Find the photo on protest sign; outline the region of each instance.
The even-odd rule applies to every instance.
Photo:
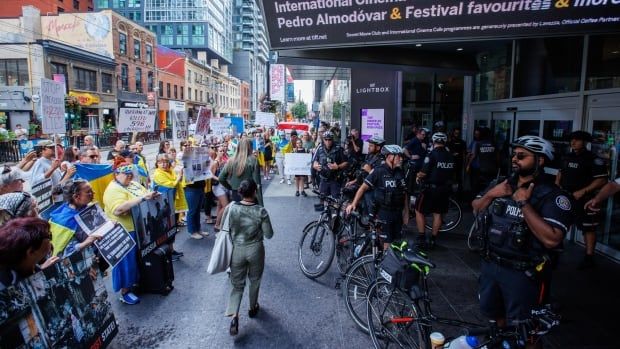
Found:
[[[257,110],[255,118],[255,124],[262,126],[269,127],[275,127],[275,113],[259,112]]]
[[[196,121],[195,134],[203,136],[205,136],[209,133],[211,116],[211,110],[205,107],[200,107],[197,120]]]
[[[170,190],[150,200],[143,201],[138,205],[133,207],[131,212],[138,240],[138,244],[141,256],[144,256],[157,247],[165,243],[176,231],[174,201],[174,191]]]
[[[285,175],[310,175],[311,173],[312,154],[308,153],[286,153],[284,161],[284,169]]]
[[[185,150],[182,159],[185,179],[189,182],[193,182],[206,179],[211,177],[210,167],[211,161],[207,147],[190,147]]]
[[[32,185],[31,186],[30,194],[36,199],[38,206],[40,212],[43,212],[50,208],[53,204],[52,191],[53,187],[51,178],[47,178]]]
[[[153,132],[155,125],[155,116],[156,112],[155,109],[127,108],[120,108],[118,121],[117,132],[121,133],[142,132]]]
[[[106,348],[118,332],[116,321],[111,309],[102,275],[99,272],[92,249],[84,249],[21,281],[0,291],[0,348]]]
[[[105,259],[107,263],[113,267],[117,265],[131,250],[136,244],[136,243],[122,225],[109,220],[98,204],[94,204],[80,211],[75,217],[78,224],[85,233],[89,235],[101,236],[103,238],[95,242],[95,245],[98,249],[101,256]]]

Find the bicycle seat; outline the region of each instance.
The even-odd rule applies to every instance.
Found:
[[[403,256],[407,262],[412,263],[419,265],[427,266],[431,268],[435,268],[436,265],[421,255],[413,251],[407,250],[403,252]]]

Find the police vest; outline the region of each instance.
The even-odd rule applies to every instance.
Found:
[[[561,172],[561,180],[560,184],[562,188],[570,192],[576,191],[585,187],[593,181],[593,175],[599,174],[593,172],[594,165],[597,165],[604,168],[598,172],[606,173],[603,160],[598,158],[591,151],[585,151],[579,155],[573,152],[572,152],[564,157]],[[594,163],[599,162],[599,164]]]
[[[450,184],[456,164],[454,157],[445,147],[438,147],[431,152],[428,157],[428,170],[426,183],[438,186],[445,186]]]
[[[374,188],[375,196],[375,204],[379,209],[392,210],[402,210],[404,206],[404,202],[406,195],[406,186],[404,172],[400,167],[391,170],[385,165],[383,165],[374,170],[379,172],[379,184]]]
[[[549,252],[533,234],[524,220],[522,211],[517,205],[511,196],[501,198],[497,198],[493,200],[488,209],[490,220],[488,231],[488,248],[491,255],[495,255],[507,260],[525,264],[530,267],[540,263]],[[541,184],[534,187],[530,203],[537,212],[540,209],[540,205],[546,197],[555,192],[551,186]]]
[[[496,150],[495,146],[489,140],[484,140],[479,143],[478,149],[478,153],[479,167],[481,172],[486,173],[492,173],[494,174],[497,170],[497,159]]]
[[[333,146],[332,148],[328,150],[322,145],[317,152],[317,162],[321,165],[322,169],[319,173],[320,177],[324,179],[335,179],[340,174],[341,170],[333,170],[329,169],[328,164],[334,163],[337,164],[343,163],[341,154],[342,154],[341,148],[337,146]]]

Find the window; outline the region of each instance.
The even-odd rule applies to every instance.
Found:
[[[149,63],[153,63],[153,49],[152,45],[148,45],[147,43],[146,48],[146,62]]]
[[[184,100],[184,86],[181,86],[180,89],[180,99],[183,100]]]
[[[188,69],[187,74],[187,81],[190,82],[191,82],[191,74],[192,74],[191,70]],[[191,91],[189,94],[191,95]]]
[[[203,99],[203,91],[200,91],[200,100],[202,103]]]
[[[57,7],[57,12],[59,13],[63,13],[65,12],[64,8],[60,7]]]
[[[174,99],[177,99],[178,97],[178,86],[176,85],[173,86],[173,91]]]
[[[198,90],[194,90],[194,100],[197,101],[198,101]]]
[[[161,31],[160,30],[161,36],[160,34],[161,44],[164,45],[173,45],[173,38],[174,34],[173,27],[172,25],[163,25],[163,27]]]
[[[179,45],[189,45],[189,40],[190,36],[189,31],[189,25],[187,24],[180,24],[177,26],[176,35],[176,44]]]
[[[159,96],[159,97],[163,97],[163,81],[159,81],[158,87],[159,93],[158,92]]]
[[[171,85],[172,84],[168,83],[166,85],[166,97],[169,98],[171,97]]]
[[[135,39],[134,40],[134,58],[139,59],[141,58],[141,43],[139,40]]]
[[[73,0],[73,7],[74,9],[79,10],[79,1],[77,0]]]
[[[27,60],[25,59],[8,59],[4,60],[0,60],[0,86],[29,86],[29,80]]]
[[[104,73],[101,74],[102,86],[102,92],[107,93],[111,93],[112,91],[112,74]]]
[[[128,0],[128,7],[141,7],[141,0]]]
[[[67,93],[69,90],[69,86],[67,86],[68,79],[67,66],[63,64],[52,62],[50,64],[51,69],[51,73],[54,75],[64,75],[65,87]]]
[[[140,12],[135,11],[133,12],[129,12],[128,15],[129,19],[133,20],[134,21],[141,21],[142,19],[142,13]]]
[[[479,69],[479,73],[475,75],[474,93],[475,101],[485,101],[509,98],[511,69],[512,47],[512,42],[500,43],[486,50],[480,52],[476,55],[476,59]]]
[[[103,9],[108,8],[110,7],[109,2],[109,0],[97,0],[96,3],[96,7],[99,9]]]
[[[192,90],[189,86],[188,88],[188,98],[191,99],[192,95]]]
[[[142,81],[142,72],[141,68],[136,68],[135,75],[135,91],[139,93],[141,93],[143,92]]]
[[[154,87],[154,77],[153,72],[149,71],[147,75],[147,90],[148,92],[152,92]]]
[[[97,91],[97,75],[96,71],[89,70],[75,67],[74,70],[74,88],[76,89],[92,91]]]
[[[620,87],[620,34],[611,35],[591,36],[589,44],[587,75],[586,88],[590,90],[593,89],[599,89],[616,88]]]
[[[122,55],[126,55],[127,53],[127,36],[125,33],[119,32],[119,53]]]
[[[121,67],[121,83],[122,89],[123,91],[127,91],[129,89],[128,86],[128,65],[126,64],[122,64]]]
[[[192,43],[196,45],[201,45],[205,44],[205,38],[204,25],[198,25],[196,24],[191,26],[192,28],[191,33],[192,39]]]
[[[127,4],[127,0],[113,0],[113,7],[116,8],[125,8]]]

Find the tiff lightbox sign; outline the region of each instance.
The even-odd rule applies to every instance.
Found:
[[[449,0],[262,0],[272,49],[332,47],[352,46],[361,44],[392,43],[416,41],[451,41],[496,38],[541,36],[617,31],[620,26],[620,0],[518,0],[512,1],[492,0],[459,1]]]

